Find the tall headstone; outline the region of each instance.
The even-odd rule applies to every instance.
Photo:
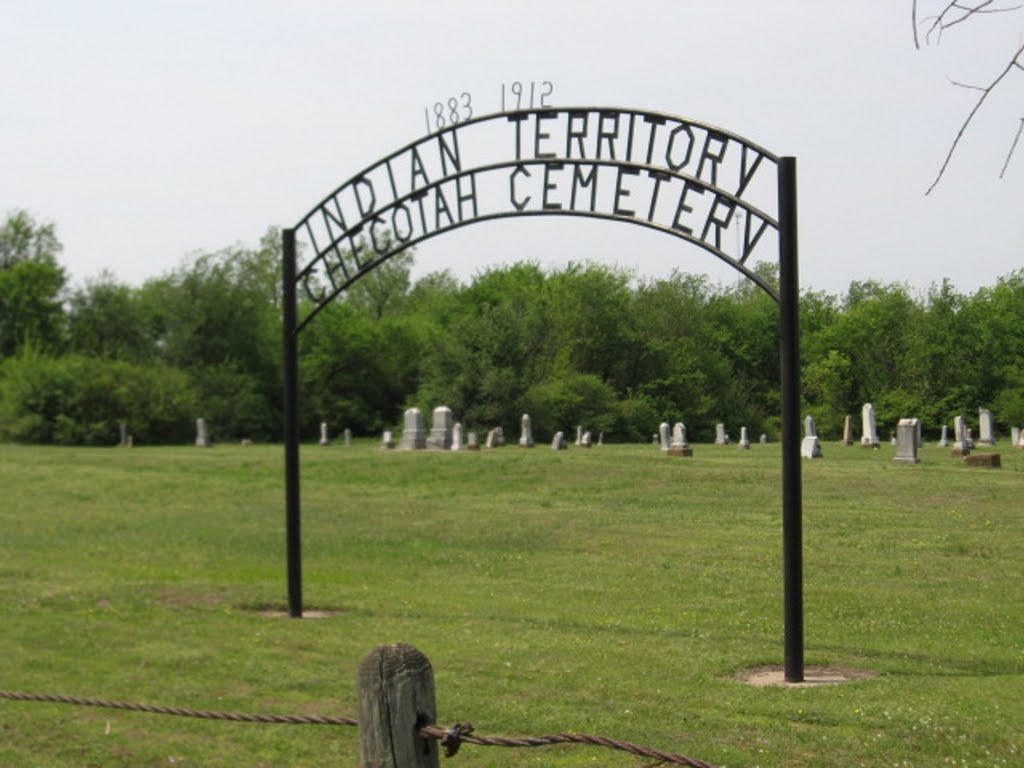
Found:
[[[729,443],[729,438],[725,430],[725,427],[723,423],[716,423],[716,432],[715,445],[725,445]]]
[[[460,423],[455,423],[453,427],[451,449],[453,451],[461,451],[463,447],[462,424]]]
[[[668,454],[672,456],[681,456],[688,457],[693,455],[693,451],[687,443],[685,426],[683,422],[678,422],[674,425],[670,447]]]
[[[119,446],[123,447],[127,447],[129,444],[129,437],[127,431],[127,423],[123,421],[119,422]]]
[[[955,456],[965,456],[969,454],[971,447],[967,435],[967,429],[961,416],[957,415],[954,419],[954,441],[952,445],[952,454]]]
[[[398,448],[404,450],[425,449],[427,444],[425,432],[423,415],[418,408],[408,408],[404,414],[402,436]]]
[[[391,430],[385,430],[382,437],[381,448],[386,450],[395,449],[396,444]]]
[[[989,409],[981,408],[979,411],[979,430],[980,434],[977,442],[981,445],[996,445],[996,440],[992,413]]]
[[[196,423],[196,435],[195,445],[199,447],[210,447],[210,442],[208,430],[206,422],[204,418],[197,418]]]
[[[668,451],[670,448],[670,426],[667,422],[663,422],[659,425],[660,445],[662,451]]]
[[[867,403],[862,406],[862,432],[861,443],[862,447],[871,448],[878,448],[880,444],[877,432],[875,410],[873,404]]]
[[[943,424],[941,430],[941,435],[940,439],[938,443],[938,447],[949,447],[948,429],[948,425]]]
[[[320,422],[320,433],[319,446],[326,446],[330,444],[328,433],[328,426],[327,422]]]
[[[583,429],[581,425],[577,425],[576,430],[576,436],[575,443],[578,447],[582,443]]]
[[[741,427],[740,438],[738,448],[742,450],[749,450],[751,445],[749,440],[747,426]]]
[[[466,450],[473,451],[480,451],[480,445],[477,431],[470,431],[467,436]]]
[[[852,419],[851,415],[846,415],[844,420],[843,435],[842,439],[839,443],[843,446],[849,446],[853,444],[853,436]]]
[[[801,444],[801,456],[810,459],[822,458],[822,452],[819,439],[816,432],[816,426],[812,416],[805,417],[805,436]]]
[[[535,447],[532,433],[532,428],[531,417],[527,414],[523,414],[521,421],[521,433],[519,441],[519,446],[529,448]]]
[[[914,464],[919,463],[918,452],[919,445],[918,438],[919,419],[907,418],[899,420],[896,435],[896,454],[893,460],[897,462]]]
[[[346,447],[351,447],[352,441],[352,434],[351,429],[346,427],[343,434],[344,439],[344,443]]]
[[[432,413],[432,425],[430,435],[426,442],[428,448],[446,450],[451,449],[453,422],[452,409],[446,406],[437,406]]]
[[[562,431],[558,431],[554,436],[551,446],[552,450],[567,450],[567,444]]]
[[[580,447],[590,448],[593,445],[591,432],[588,430],[583,433],[580,439]]]
[[[1011,427],[1011,445],[1018,448],[1021,444],[1021,427]]]
[[[598,446],[603,446],[603,431],[599,433],[597,443]]]

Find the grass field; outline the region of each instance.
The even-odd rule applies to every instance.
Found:
[[[668,459],[652,446],[611,446],[560,453],[511,447],[478,453],[386,452],[358,441],[354,447],[302,447],[305,606],[337,612],[331,618],[295,620],[263,615],[285,604],[283,453],[279,446],[77,449],[0,446],[0,689],[80,695],[206,709],[355,716],[355,669],[374,645],[403,641],[421,649],[434,663],[440,724],[469,720],[484,735],[537,735],[571,730],[619,738],[729,766],[1023,766],[1024,745],[1024,453],[1001,444],[1002,470],[967,468],[936,447],[923,448],[920,466],[896,465],[889,445],[876,452],[826,443],[824,460],[803,463],[807,664],[872,671],[874,678],[818,688],[754,688],[736,680],[738,672],[782,662],[780,447],[697,446],[693,459]],[[354,728],[223,723],[59,705],[0,701],[0,766],[357,766],[359,736]],[[651,763],[587,746],[505,750],[467,745],[449,763],[454,766],[637,766]]]

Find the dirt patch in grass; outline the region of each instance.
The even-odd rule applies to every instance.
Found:
[[[783,668],[765,666],[739,672],[734,677],[738,680],[754,687],[777,686],[800,688],[833,685],[874,678],[878,673],[870,670],[836,667],[806,667],[804,671],[804,681],[795,683],[786,681]]]

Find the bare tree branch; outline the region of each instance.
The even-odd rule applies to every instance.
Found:
[[[914,47],[920,51],[920,30],[924,29],[925,45],[931,45],[934,37],[936,44],[940,44],[943,32],[976,16],[1014,12],[1020,10],[1024,5],[1019,3],[1010,5],[992,0],[949,0],[939,13],[918,21],[918,0],[912,0],[912,16]],[[1004,70],[987,85],[973,85],[950,79],[953,85],[981,93],[977,101],[961,125],[935,178],[927,190],[927,195],[937,186],[948,166],[956,149],[970,124],[988,97],[1014,68],[1024,72],[1024,45],[1021,45],[1010,59]],[[1005,159],[1000,176],[1002,178],[1016,149],[1024,128],[1023,117]]]
[[[998,177],[1002,179],[1009,164],[1011,158],[1015,150],[1022,133],[1024,130],[1024,118],[1021,118],[1016,134],[1006,158],[1002,169]]]
[[[1002,6],[994,5],[995,0],[977,0],[974,4],[954,1],[947,4],[939,14],[927,17],[922,23],[930,22],[925,33],[926,44],[931,44],[933,34],[936,44],[940,43],[943,31],[961,23],[976,15],[1012,12],[1020,9],[1023,5]],[[916,48],[920,49],[918,33],[917,12],[917,0],[913,0],[912,18],[914,25],[914,39]]]
[[[1019,60],[1024,54],[1024,43],[1017,50],[1004,70],[990,83],[985,87],[973,86],[962,86],[971,87],[981,91],[981,95],[962,124],[956,136],[936,177],[925,193],[927,195],[937,186],[950,162],[957,147],[966,130],[986,99],[1006,76],[1015,68],[1022,68]],[[1016,145],[1016,140],[1009,154],[1011,155]],[[1007,156],[1007,165],[1010,160]]]

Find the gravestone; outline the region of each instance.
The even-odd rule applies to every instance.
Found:
[[[681,422],[674,424],[672,439],[668,453],[671,456],[679,456],[688,457],[693,455],[693,451],[688,444],[686,438],[686,430],[685,425]]]
[[[320,427],[320,433],[319,446],[326,446],[330,444],[328,433],[328,426],[327,422],[321,422]]]
[[[412,450],[425,449],[427,444],[423,416],[419,408],[409,408],[404,412],[403,430],[401,439],[398,447],[402,450]]]
[[[844,419],[843,435],[839,445],[845,446],[849,446],[853,444],[853,439],[852,418],[850,415],[846,415]]]
[[[554,450],[567,450],[567,444],[562,431],[560,431],[555,434],[550,447]]]
[[[394,440],[392,431],[386,429],[383,433],[382,439],[381,448],[387,450],[394,449],[396,445]]]
[[[749,440],[747,427],[743,426],[741,429],[740,438],[738,448],[742,450],[749,450],[751,445]]]
[[[670,437],[670,425],[666,422],[662,422],[659,426],[660,444],[661,450],[668,452],[671,446]]]
[[[660,442],[659,435],[656,433],[652,435],[652,444],[655,445],[660,445]]]
[[[948,430],[948,426],[944,424],[941,429],[941,435],[940,439],[938,443],[938,447],[949,447]]]
[[[599,446],[603,446],[603,432],[604,431],[600,432],[598,437],[597,444]]]
[[[1011,444],[1015,447],[1020,447],[1021,443],[1021,431],[1020,427],[1011,427]]]
[[[730,442],[723,423],[716,423],[716,434],[715,445],[726,445]]]
[[[878,448],[880,444],[877,432],[875,411],[872,403],[865,403],[862,408],[862,429],[861,446],[867,448]]]
[[[521,435],[519,441],[519,445],[522,447],[530,448],[534,447],[534,442],[532,432],[531,417],[527,414],[523,414],[521,421]]]
[[[462,427],[462,423],[455,423],[453,427],[451,450],[454,451],[461,451],[463,447]]]
[[[123,422],[119,422],[119,446],[127,448],[128,444],[127,423],[122,421]]]
[[[344,443],[346,447],[351,447],[352,441],[352,434],[351,429],[346,427],[343,434],[344,438]]]
[[[971,447],[967,437],[967,429],[964,424],[961,416],[957,415],[954,419],[954,439],[951,452],[953,456],[965,456],[969,454]]]
[[[478,433],[475,431],[470,431],[467,436],[466,446],[466,450],[473,451],[480,451],[480,446],[478,438]]]
[[[584,432],[580,439],[580,447],[588,448],[592,447],[592,436],[590,430]]]
[[[198,418],[196,421],[196,435],[195,445],[199,447],[210,447],[210,440],[206,422],[204,418]]]
[[[1001,454],[997,453],[980,453],[968,455],[963,457],[964,462],[969,466],[976,466],[994,468],[1001,468]]]
[[[801,456],[810,459],[816,459],[823,457],[819,439],[816,432],[816,426],[812,416],[805,417],[805,436],[801,444]]]
[[[969,447],[973,448],[975,444],[973,433],[971,427],[964,425],[965,440]]]
[[[918,457],[919,439],[918,435],[919,419],[905,418],[898,422],[896,437],[896,454],[893,461],[903,463],[917,464],[921,461]]]
[[[581,425],[577,425],[576,430],[576,436],[575,443],[578,447],[582,443],[583,429]]]
[[[503,433],[503,428],[499,426],[494,428],[488,432],[485,444],[485,447],[490,448],[498,448],[505,445],[505,441]]]
[[[768,443],[768,439],[767,434],[763,433],[760,436],[759,440],[760,444],[766,444]]]
[[[979,411],[979,434],[978,445],[996,445],[994,425],[992,413],[989,409],[981,408]]]
[[[894,448],[897,444],[897,440],[896,433],[891,431],[890,436],[890,443]]]
[[[452,410],[446,406],[437,406],[432,413],[432,425],[430,435],[426,442],[427,447],[432,449],[447,450],[451,449],[453,422]]]

